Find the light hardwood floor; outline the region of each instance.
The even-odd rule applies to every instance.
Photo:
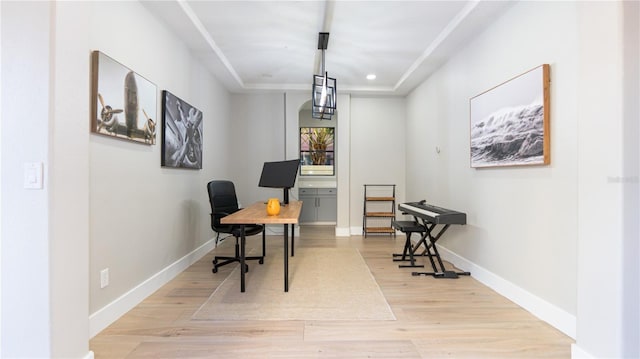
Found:
[[[412,268],[398,268],[398,262],[393,262],[390,254],[401,252],[405,237],[371,236],[334,237],[333,227],[302,226],[300,238],[296,238],[296,248],[353,246],[359,249],[396,317],[396,321],[217,321],[191,320],[192,315],[238,264],[221,267],[216,275],[211,272],[211,260],[215,252],[230,253],[234,242],[231,237],[215,250],[190,267],[99,334],[90,341],[90,348],[98,358],[571,358],[570,347],[573,340],[472,278],[444,279],[411,276]],[[267,257],[281,254],[281,238],[267,238]],[[257,236],[248,241],[248,247],[259,245]],[[251,270],[259,270],[259,263],[251,261]]]

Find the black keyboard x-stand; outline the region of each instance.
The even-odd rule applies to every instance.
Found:
[[[422,244],[425,249],[420,255],[421,256],[427,255],[434,271],[432,272],[412,272],[413,276],[425,275],[430,275],[436,278],[449,278],[454,279],[461,275],[469,276],[471,272],[458,272],[446,270],[446,269],[438,251],[436,245],[437,240],[443,235],[445,231],[449,228],[450,224],[445,224],[435,236],[431,235],[437,224],[433,223],[427,223],[423,218],[422,221],[425,228],[425,231],[421,239],[417,242],[412,251],[415,257],[415,252]],[[434,260],[435,257],[441,269],[438,269]]]

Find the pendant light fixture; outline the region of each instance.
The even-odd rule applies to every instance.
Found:
[[[322,51],[321,65],[322,73],[321,75],[313,74],[312,95],[312,117],[314,118],[330,120],[335,112],[337,103],[336,98],[336,79],[334,78],[328,77],[328,73],[325,69],[325,50],[327,49],[329,34],[328,32],[320,32],[318,40],[318,49]]]

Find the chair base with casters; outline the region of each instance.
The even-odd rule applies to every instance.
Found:
[[[236,262],[240,263],[240,256],[239,249],[240,251],[239,241],[240,233],[234,233],[235,241],[235,256],[215,256],[212,262],[213,266],[212,271],[213,273],[217,273],[219,267]],[[245,228],[245,236],[249,236],[257,234],[262,232],[262,256],[245,256],[245,261],[252,260],[258,260],[259,265],[264,263],[265,249],[265,233],[262,225],[247,225]],[[249,267],[247,263],[245,263],[245,272],[249,272]]]

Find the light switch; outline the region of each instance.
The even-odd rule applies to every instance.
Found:
[[[29,163],[24,163],[24,189],[43,189],[43,162],[31,162]]]

